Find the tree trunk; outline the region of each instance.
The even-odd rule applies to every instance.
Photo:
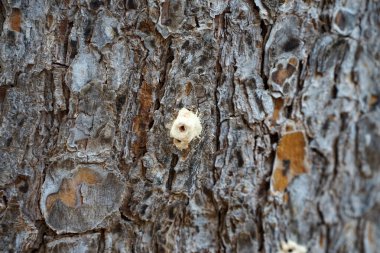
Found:
[[[293,246],[295,252],[358,252],[377,252],[380,247],[380,169],[380,84],[380,1],[376,0],[310,0],[254,1],[232,0],[187,1],[181,0],[88,0],[42,1],[2,0],[0,20],[1,33],[0,44],[0,249],[4,252],[282,252]],[[201,135],[190,142],[188,148],[181,150],[174,145],[169,131],[181,108],[197,113],[202,126]]]

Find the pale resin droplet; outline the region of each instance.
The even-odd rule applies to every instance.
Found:
[[[200,120],[196,114],[190,111],[183,107],[179,112],[177,117],[174,121],[170,131],[170,137],[174,138],[173,142],[176,147],[181,150],[188,148],[188,144],[196,137],[200,136],[202,129],[201,125]]]

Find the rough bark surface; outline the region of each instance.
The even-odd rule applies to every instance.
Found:
[[[380,247],[380,154],[380,0],[281,0],[208,0],[82,0],[48,1],[1,0],[0,5],[0,241],[1,252],[278,252],[282,241],[291,240],[306,247],[309,252],[378,252]],[[192,140],[188,149],[178,151],[169,135],[171,125],[181,107],[198,113],[203,129],[200,137]]]

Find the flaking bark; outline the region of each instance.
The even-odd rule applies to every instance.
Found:
[[[190,1],[126,0],[2,1],[0,8],[0,250],[4,252],[277,252],[284,241],[292,240],[312,252],[378,252],[380,241],[379,205],[380,91],[380,2],[375,0],[315,1],[230,0]],[[173,146],[169,128],[182,107],[197,113],[202,121],[201,137],[192,140],[188,149],[180,150]]]

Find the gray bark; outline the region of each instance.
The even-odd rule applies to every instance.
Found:
[[[7,252],[279,252],[282,242],[292,241],[307,248],[309,252],[377,252],[380,247],[380,223],[377,216],[380,211],[380,102],[380,2],[376,0],[335,0],[303,1],[183,0],[159,1],[115,0],[43,1],[1,0],[0,5],[0,223],[0,250]],[[169,135],[171,125],[181,107],[198,113],[203,128],[200,138],[194,139],[187,150],[178,150]]]

